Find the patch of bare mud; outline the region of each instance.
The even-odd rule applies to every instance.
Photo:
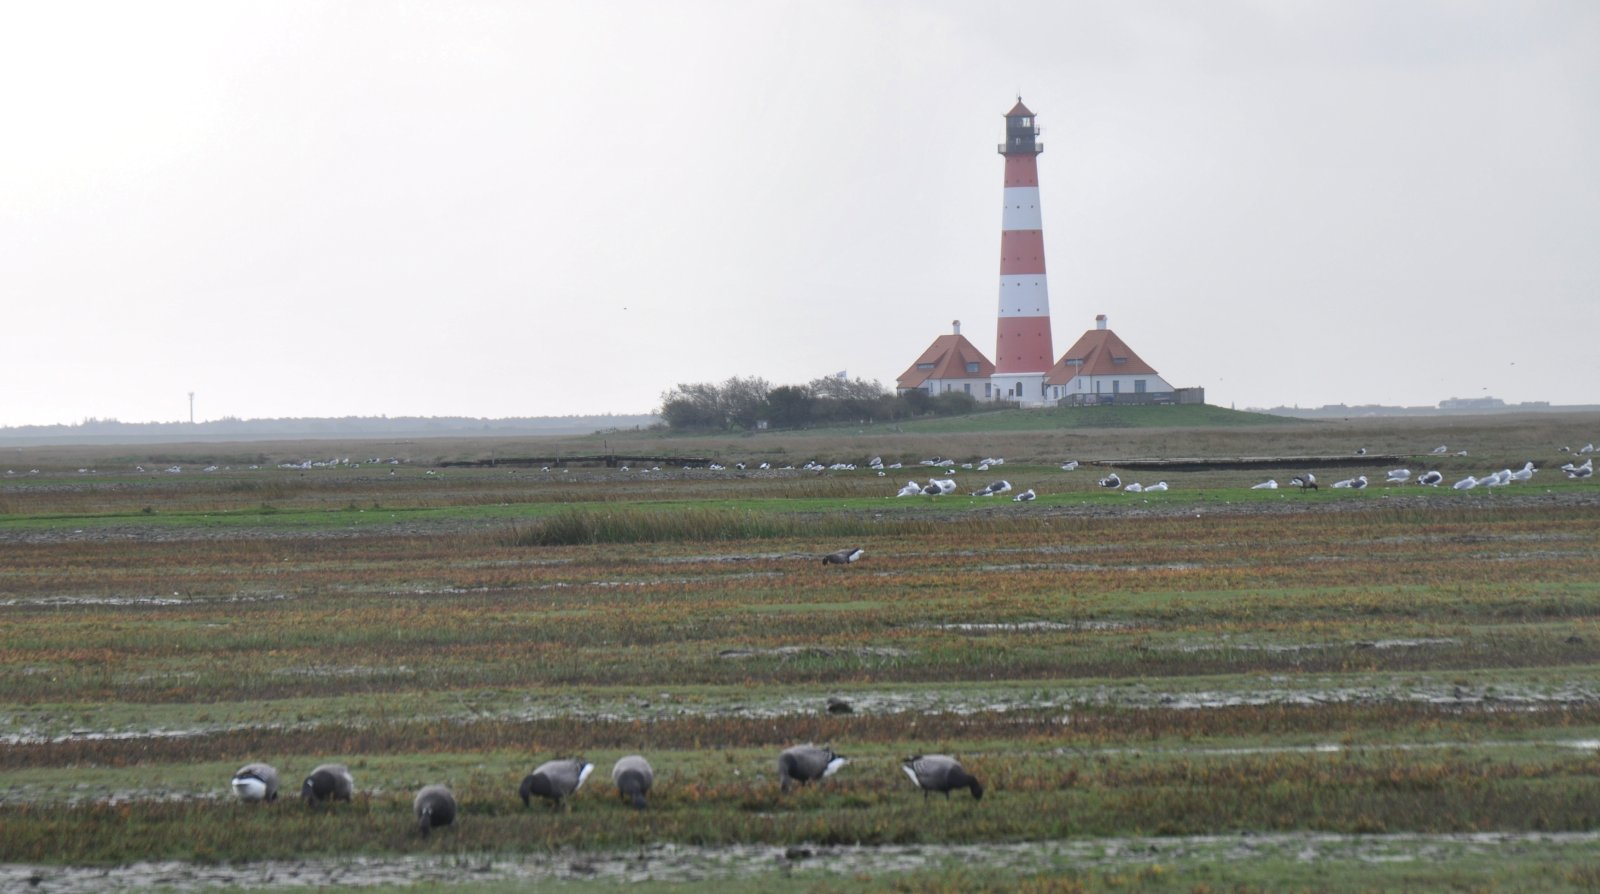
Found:
[[[1436,863],[1471,858],[1492,859],[1502,854],[1548,861],[1590,861],[1600,832],[1502,833],[1352,835],[1304,833],[1095,838],[1005,843],[865,846],[743,845],[713,847],[661,844],[625,851],[560,851],[523,858],[498,855],[384,856],[208,865],[179,862],[144,862],[105,868],[0,864],[0,888],[61,894],[156,889],[183,893],[224,887],[244,890],[491,883],[533,885],[566,881],[624,884],[648,881],[680,883],[752,881],[774,876],[827,879],[973,866],[1019,874],[1045,872],[1065,866],[1111,870],[1157,865],[1178,868],[1289,861],[1337,865],[1388,862]]]

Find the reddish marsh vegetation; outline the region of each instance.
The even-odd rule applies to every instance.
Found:
[[[181,475],[90,491],[69,472],[6,486],[0,529],[0,759],[7,772],[0,859],[99,862],[154,856],[209,859],[409,850],[408,794],[420,782],[449,781],[463,802],[463,823],[429,848],[503,851],[652,842],[979,842],[1081,836],[1307,830],[1346,832],[1588,830],[1600,821],[1593,739],[1600,739],[1600,519],[1588,488],[1555,479],[1496,493],[1254,494],[1211,473],[1169,474],[1174,490],[1155,499],[1101,494],[1075,480],[1033,505],[890,499],[872,473],[766,478],[545,479],[522,473],[430,477],[411,467],[395,478],[263,469],[221,488]],[[582,751],[597,760],[643,749],[661,773],[647,825],[592,791],[568,815],[529,817],[515,800],[515,781],[539,758]],[[351,809],[313,817],[285,807],[247,812],[217,795],[238,763],[269,758],[293,774],[331,756],[351,761],[363,794]],[[914,752],[957,752],[989,789],[982,805],[932,824],[895,766]],[[830,740],[856,761],[818,790],[780,799],[769,765],[781,745]],[[360,519],[375,505],[411,507],[401,528]],[[866,548],[861,563],[824,568],[817,556],[846,545]],[[1063,481],[1052,467],[1012,465],[1011,477]],[[852,714],[827,715],[829,694],[853,703]]]

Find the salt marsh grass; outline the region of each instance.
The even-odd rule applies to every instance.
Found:
[[[324,856],[601,854],[656,845],[803,848],[1119,841],[1142,836],[1588,834],[1600,819],[1600,632],[1600,517],[1592,487],[1551,476],[1493,493],[1251,493],[1233,472],[1166,472],[1174,490],[1155,499],[1107,493],[1043,460],[1116,443],[1102,431],[946,434],[749,440],[789,458],[838,452],[1012,455],[1003,477],[1040,484],[1041,500],[1024,506],[965,497],[896,500],[873,472],[744,476],[693,471],[646,477],[610,469],[429,471],[420,466],[230,471],[230,477],[125,473],[114,483],[59,469],[3,485],[0,533],[0,862],[99,865],[160,858],[202,864]],[[1252,432],[1139,430],[1122,449],[1141,455],[1243,454],[1245,444],[1293,450],[1354,431],[1375,450],[1476,436],[1493,454],[1551,460],[1516,427],[1461,428],[1405,430],[1288,424]],[[567,814],[523,810],[515,782],[541,759],[580,752],[598,763],[646,751],[661,776],[649,813],[639,816],[591,781]],[[361,793],[354,804],[312,814],[292,800],[254,811],[223,797],[227,773],[248,760],[269,760],[293,775],[330,758],[350,762]],[[956,752],[990,789],[982,803],[923,802],[895,767],[915,752]],[[771,761],[784,744],[827,740],[856,761],[825,785],[779,797]],[[409,793],[428,781],[449,781],[463,801],[462,825],[423,843],[409,836]],[[1179,876],[1188,890],[1293,877],[1292,858]],[[1085,891],[1168,884],[1132,863],[1069,877]],[[908,890],[952,890],[973,881],[972,868],[947,878],[912,868],[884,882]],[[1053,871],[1005,869],[996,884],[1062,890]],[[861,563],[823,567],[817,557],[847,544],[867,550]],[[1581,419],[1537,436],[1584,443]],[[1549,887],[1582,889],[1581,861]],[[1462,880],[1433,877],[1414,888],[1441,891]],[[428,449],[456,456],[476,450],[466,443]],[[852,709],[828,714],[830,695]]]

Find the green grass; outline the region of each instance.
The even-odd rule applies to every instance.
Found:
[[[101,866],[152,858],[215,866],[237,860],[424,856],[439,865],[576,864],[663,845],[716,848],[708,866],[742,846],[881,848],[782,863],[763,850],[751,875],[713,876],[711,885],[789,890],[1237,890],[1496,887],[1536,877],[1542,890],[1593,889],[1592,841],[1526,839],[1502,848],[1440,839],[1441,834],[1586,834],[1600,826],[1600,532],[1592,487],[1555,478],[1494,493],[1248,491],[1249,471],[1173,472],[1171,493],[1144,498],[1097,489],[1094,472],[1060,473],[1052,458],[1112,443],[1122,455],[1222,455],[1308,449],[1304,425],[1248,429],[1120,429],[1114,439],[1081,431],[895,435],[904,455],[1034,455],[990,475],[1040,489],[1038,502],[890,498],[899,476],[674,474],[654,480],[606,469],[547,475],[499,470],[239,472],[234,480],[120,474],[114,486],[61,470],[7,483],[0,497],[0,737],[0,860]],[[250,759],[275,761],[290,779],[327,758],[351,763],[363,796],[317,815],[292,802],[252,811],[223,797],[227,774]],[[523,810],[514,785],[536,761],[574,752],[602,765],[567,813]],[[916,751],[958,753],[990,788],[985,800],[922,801],[896,767]],[[829,741],[856,761],[823,787],[781,797],[771,775],[777,750],[799,740]],[[451,783],[467,807],[462,826],[423,843],[410,831],[409,792],[431,780]],[[652,756],[663,781],[651,811],[637,815],[605,791],[610,760],[636,749]],[[901,844],[928,854],[968,844],[992,855],[887,871],[873,861]],[[1374,450],[1457,437],[1426,427],[1364,430]],[[1534,452],[1526,430],[1508,426],[1479,435],[1495,456]],[[1317,833],[1343,837],[1312,862],[1266,841]],[[810,459],[818,441],[765,436],[744,441]],[[823,568],[817,556],[847,544],[866,547],[862,563]],[[999,854],[1041,840],[1071,850],[1010,862]],[[876,445],[840,431],[829,449],[863,457]],[[615,881],[571,869],[557,883],[587,890]],[[828,715],[829,696],[851,700],[854,714]],[[1493,465],[1476,448],[1460,471]]]

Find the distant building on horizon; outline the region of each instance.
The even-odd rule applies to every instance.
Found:
[[[1084,403],[1111,402],[1120,399],[1153,402],[1173,400],[1177,392],[1107,327],[1105,314],[1096,317],[1096,328],[1085,332],[1059,360],[1053,353],[1037,165],[1037,157],[1043,150],[1035,117],[1019,98],[1006,117],[1006,141],[997,147],[1005,160],[995,362],[991,362],[961,333],[959,320],[953,323],[953,333],[939,336],[897,381],[898,393],[921,389],[931,395],[954,391],[967,393],[980,400],[1013,401],[1025,407],[1053,406],[1063,402]]]

